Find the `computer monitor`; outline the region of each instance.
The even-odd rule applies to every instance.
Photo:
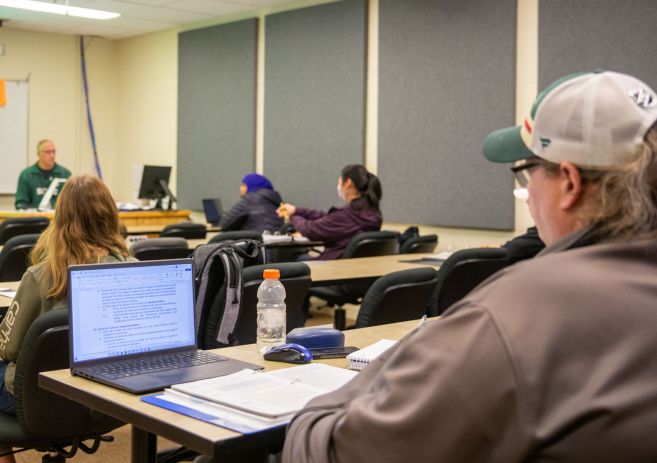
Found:
[[[168,186],[171,170],[171,166],[159,166],[145,165],[143,169],[142,177],[138,197],[140,199],[157,199],[156,209],[162,209],[162,198],[169,197],[169,204],[168,208],[172,210],[172,204],[178,200],[172,193]]]

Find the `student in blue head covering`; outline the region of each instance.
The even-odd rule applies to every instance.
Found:
[[[283,224],[283,219],[279,218],[276,211],[282,201],[280,194],[274,190],[273,186],[267,177],[254,173],[250,173],[243,178],[240,188],[241,199],[222,217],[220,225],[223,231],[236,230],[245,230],[256,231],[261,233],[266,230],[273,231],[280,229]]]

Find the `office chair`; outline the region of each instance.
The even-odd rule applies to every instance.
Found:
[[[178,237],[169,237],[165,238],[156,238],[141,240],[131,245],[129,250],[134,257],[141,261],[168,259],[186,258],[190,256],[192,251],[189,247],[186,239]]]
[[[15,281],[20,280],[29,266],[28,259],[30,253],[34,247],[40,235],[41,234],[25,234],[12,237],[5,243],[0,252],[0,281]]]
[[[39,372],[69,368],[69,360],[68,309],[58,309],[40,315],[32,324],[28,330],[16,363],[16,370],[14,392],[16,403],[16,417],[0,412],[0,446],[32,449],[50,453],[43,456],[43,462],[64,462],[65,458],[70,458],[79,450],[89,453],[95,452],[102,441],[111,441],[112,437],[103,437],[103,434],[123,425],[121,422],[53,393],[47,391],[38,385]],[[94,439],[90,446],[82,441]],[[67,446],[71,446],[70,450],[64,450]]]
[[[4,244],[11,238],[15,236],[29,234],[39,234],[46,229],[49,224],[49,219],[46,217],[20,217],[18,218],[9,218],[0,223],[0,244]]]
[[[255,231],[245,230],[236,230],[232,231],[225,231],[218,234],[213,237],[209,240],[208,244],[212,243],[216,243],[224,241],[236,241],[246,239],[262,242],[263,241],[261,233]]]
[[[427,235],[410,238],[402,243],[400,249],[400,254],[413,253],[432,253],[437,245],[438,243],[438,236],[434,234],[430,235]]]
[[[443,263],[438,271],[438,282],[432,295],[429,310],[429,315],[433,316],[441,314],[450,306],[463,298],[478,285],[496,272],[510,265],[506,250],[502,248],[475,248],[456,251]]]
[[[277,269],[281,272],[280,280],[286,291],[286,332],[298,327],[302,327],[305,322],[305,315],[302,307],[311,283],[310,269],[305,263],[278,263],[253,266],[244,268],[243,273],[243,292],[242,304],[236,334],[236,338],[239,344],[256,343],[257,311],[257,291],[263,280],[263,270],[268,269]]]
[[[432,268],[427,267],[394,272],[376,279],[363,298],[358,314],[355,328],[360,328],[422,318],[427,313],[430,297],[437,283],[437,272]]]
[[[399,233],[390,231],[361,232],[350,240],[341,259],[379,256],[397,254],[399,250]],[[334,324],[337,329],[345,329],[345,312],[342,306],[347,303],[358,304],[371,285],[373,281],[366,281],[345,285],[310,288],[309,294],[325,300],[329,306],[338,306],[334,312]]]
[[[179,237],[189,239],[205,239],[207,232],[207,228],[205,224],[189,222],[181,222],[181,223],[166,225],[160,234],[160,237]]]

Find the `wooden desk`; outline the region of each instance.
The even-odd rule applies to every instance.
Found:
[[[406,260],[418,260],[433,254],[398,254],[385,256],[333,260],[327,261],[309,261],[305,262],[311,269],[312,286],[327,286],[351,282],[373,280],[389,273],[428,266],[425,264],[400,262]],[[437,269],[440,264],[430,265]]]
[[[6,309],[11,305],[12,299],[6,296],[0,295],[0,320],[6,312]],[[10,282],[0,282],[0,287],[5,288],[9,288],[15,291],[18,287],[20,281],[14,281]]]
[[[155,461],[154,448],[156,434],[216,459],[229,458],[231,462],[242,461],[253,461],[254,456],[261,455],[263,451],[275,451],[281,448],[284,438],[284,427],[277,428],[253,434],[245,435],[154,406],[140,401],[140,396],[117,390],[80,377],[72,377],[69,370],[60,370],[40,374],[39,385],[50,391],[86,405],[101,412],[133,425],[133,440],[132,461],[136,463],[150,463]],[[346,331],[346,345],[364,347],[382,338],[399,339],[416,327],[418,321],[409,321],[399,323]],[[263,361],[259,356],[254,345],[245,345],[217,350],[220,354],[249,362],[264,365],[266,370],[270,370],[293,366],[289,364]],[[346,359],[333,359],[321,361],[335,366],[346,368]]]
[[[164,225],[177,223],[190,220],[191,210],[157,211],[151,210],[149,211],[119,211],[119,218],[121,223],[127,227],[140,225],[142,226],[147,225],[151,226],[156,225],[164,226]],[[47,217],[51,219],[54,217],[54,212],[21,211],[0,211],[0,222],[8,218],[22,217],[43,216]]]

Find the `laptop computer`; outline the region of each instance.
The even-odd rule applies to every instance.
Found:
[[[220,224],[221,217],[223,213],[222,209],[221,200],[217,198],[211,199],[202,199],[203,206],[207,224],[216,225]]]
[[[69,266],[70,369],[73,375],[77,375],[133,393],[143,393],[162,389],[176,384],[230,374],[246,368],[261,369],[260,366],[197,350],[194,311],[194,272],[191,258],[155,261],[81,265]]]

